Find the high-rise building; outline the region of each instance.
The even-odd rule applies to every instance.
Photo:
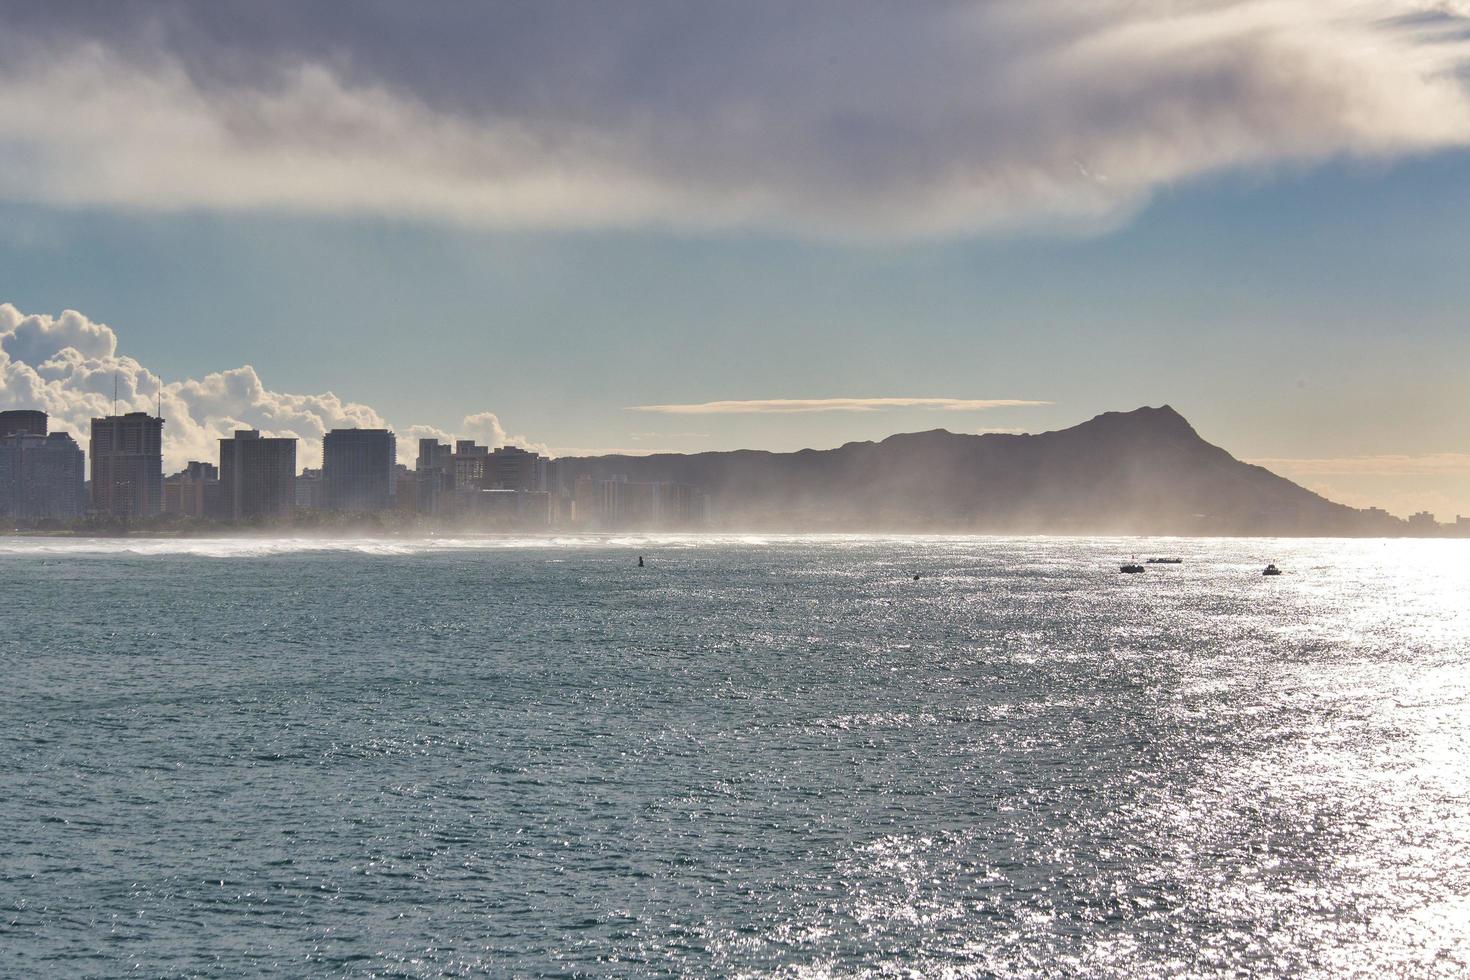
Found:
[[[486,460],[483,486],[487,489],[530,491],[546,490],[546,461],[537,453],[511,446],[504,446],[495,449]]]
[[[184,470],[165,478],[163,512],[197,518],[223,516],[218,513],[219,471],[214,464],[204,461],[190,461]]]
[[[383,429],[334,429],[323,438],[323,474],[328,510],[363,512],[385,510],[390,506],[396,486],[396,438],[393,432]]]
[[[220,478],[221,510],[228,519],[237,521],[288,516],[295,504],[296,438],[263,438],[258,430],[236,430],[231,438],[220,440]]]
[[[97,511],[105,515],[124,518],[153,516],[160,513],[163,500],[162,454],[161,449],[163,418],[150,416],[144,412],[132,412],[125,415],[91,419],[90,453],[92,472],[92,504]]]
[[[432,438],[421,438],[418,443],[419,449],[415,470],[421,474],[431,472],[444,472],[450,467],[453,457],[453,448]]]
[[[60,432],[47,434],[47,417],[42,412],[6,412],[3,416],[26,416],[24,427],[17,425],[10,428],[10,434],[0,437],[0,516],[24,519],[65,519],[80,516],[85,510],[85,459],[81,449],[69,434]],[[0,419],[0,424],[11,425],[16,419]]]
[[[482,490],[538,492],[549,490],[547,460],[536,453],[508,445],[492,450],[465,439],[455,441],[453,448],[434,439],[421,439],[415,471],[420,510],[426,513],[445,513],[462,511],[468,516],[483,515],[486,505],[480,495]]]
[[[456,440],[454,452],[456,456],[471,457],[483,457],[488,455],[490,451],[488,447],[478,445],[472,440],[462,440]]]
[[[449,460],[450,487],[458,493],[479,490],[483,485],[485,471],[490,452],[488,447],[478,445],[471,440],[456,440],[453,454]]]
[[[21,434],[27,434],[43,436],[48,435],[48,416],[44,411],[34,410],[8,410],[0,412],[0,438]]]
[[[550,469],[551,461],[537,453],[511,446],[504,446],[491,450],[470,440],[457,440],[452,447],[433,439],[421,439],[415,470],[419,512],[436,514],[456,514],[469,518],[484,518],[493,512],[497,515],[509,514],[511,506],[502,499],[482,496],[485,491],[510,491],[522,493],[547,493],[551,503],[518,501],[513,505],[528,514],[539,515],[541,509],[553,512],[561,493],[549,493],[553,487]],[[527,519],[530,524],[548,523],[551,519],[534,516]]]
[[[449,504],[450,494],[454,487],[454,448],[433,438],[421,438],[415,468],[417,488],[417,510],[431,514],[443,512]]]

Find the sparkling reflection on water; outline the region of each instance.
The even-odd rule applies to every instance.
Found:
[[[926,538],[624,538],[617,539],[294,542],[0,541],[5,626],[0,631],[0,974],[33,976],[300,973],[418,976],[500,973],[756,975],[1464,975],[1470,967],[1470,546],[1463,542]],[[1120,577],[1117,560],[1147,549],[1187,560]],[[1288,573],[1263,579],[1266,560]]]

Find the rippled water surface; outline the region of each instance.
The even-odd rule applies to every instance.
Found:
[[[303,542],[0,539],[0,967],[5,976],[316,974],[418,976],[473,974],[890,975],[1466,975],[1470,950],[1470,541],[667,538]],[[1133,552],[1180,555],[1185,563],[1120,577],[1116,564]]]

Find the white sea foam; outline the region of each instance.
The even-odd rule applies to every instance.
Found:
[[[304,553],[335,552],[390,556],[404,556],[439,552],[538,549],[548,550],[657,548],[662,549],[799,544],[854,544],[919,540],[917,536],[696,533],[619,533],[615,534],[494,534],[414,537],[324,536],[269,537],[265,536],[201,537],[0,537],[0,558],[25,557],[193,556],[215,558],[255,558]]]
[[[1170,553],[1185,545],[1197,550],[1196,558],[1241,559],[1250,564],[1314,542],[1337,551],[1348,550],[1357,562],[1362,551],[1382,550],[1383,541],[1246,538],[1234,539],[1125,538],[1113,536],[1061,539],[1044,536],[1001,536],[953,534],[734,533],[730,532],[522,533],[518,534],[472,533],[411,536],[336,535],[184,537],[83,537],[0,535],[0,561],[12,558],[162,557],[253,558],[315,553],[403,556],[462,552],[518,550],[558,551],[816,547],[888,550],[888,556],[876,560],[907,569],[914,556],[906,551],[972,556],[994,555],[997,548],[1016,547],[1027,560],[1052,561],[1061,542],[1104,547],[1112,557],[1125,557],[1145,542]],[[1393,552],[1375,556],[1376,560],[1400,561],[1408,568],[1445,565],[1457,571],[1463,563],[1459,541],[1395,541]]]

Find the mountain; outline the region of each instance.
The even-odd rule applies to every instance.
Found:
[[[1068,429],[1032,435],[952,433],[942,429],[892,436],[880,442],[849,443],[836,449],[779,453],[747,451],[572,458],[559,461],[560,479],[571,487],[579,477],[693,484],[708,493],[711,525],[731,528],[858,531],[909,530],[1074,533],[1348,535],[1381,532],[1379,516],[1337,504],[1203,440],[1183,417],[1167,406],[1104,414]]]

